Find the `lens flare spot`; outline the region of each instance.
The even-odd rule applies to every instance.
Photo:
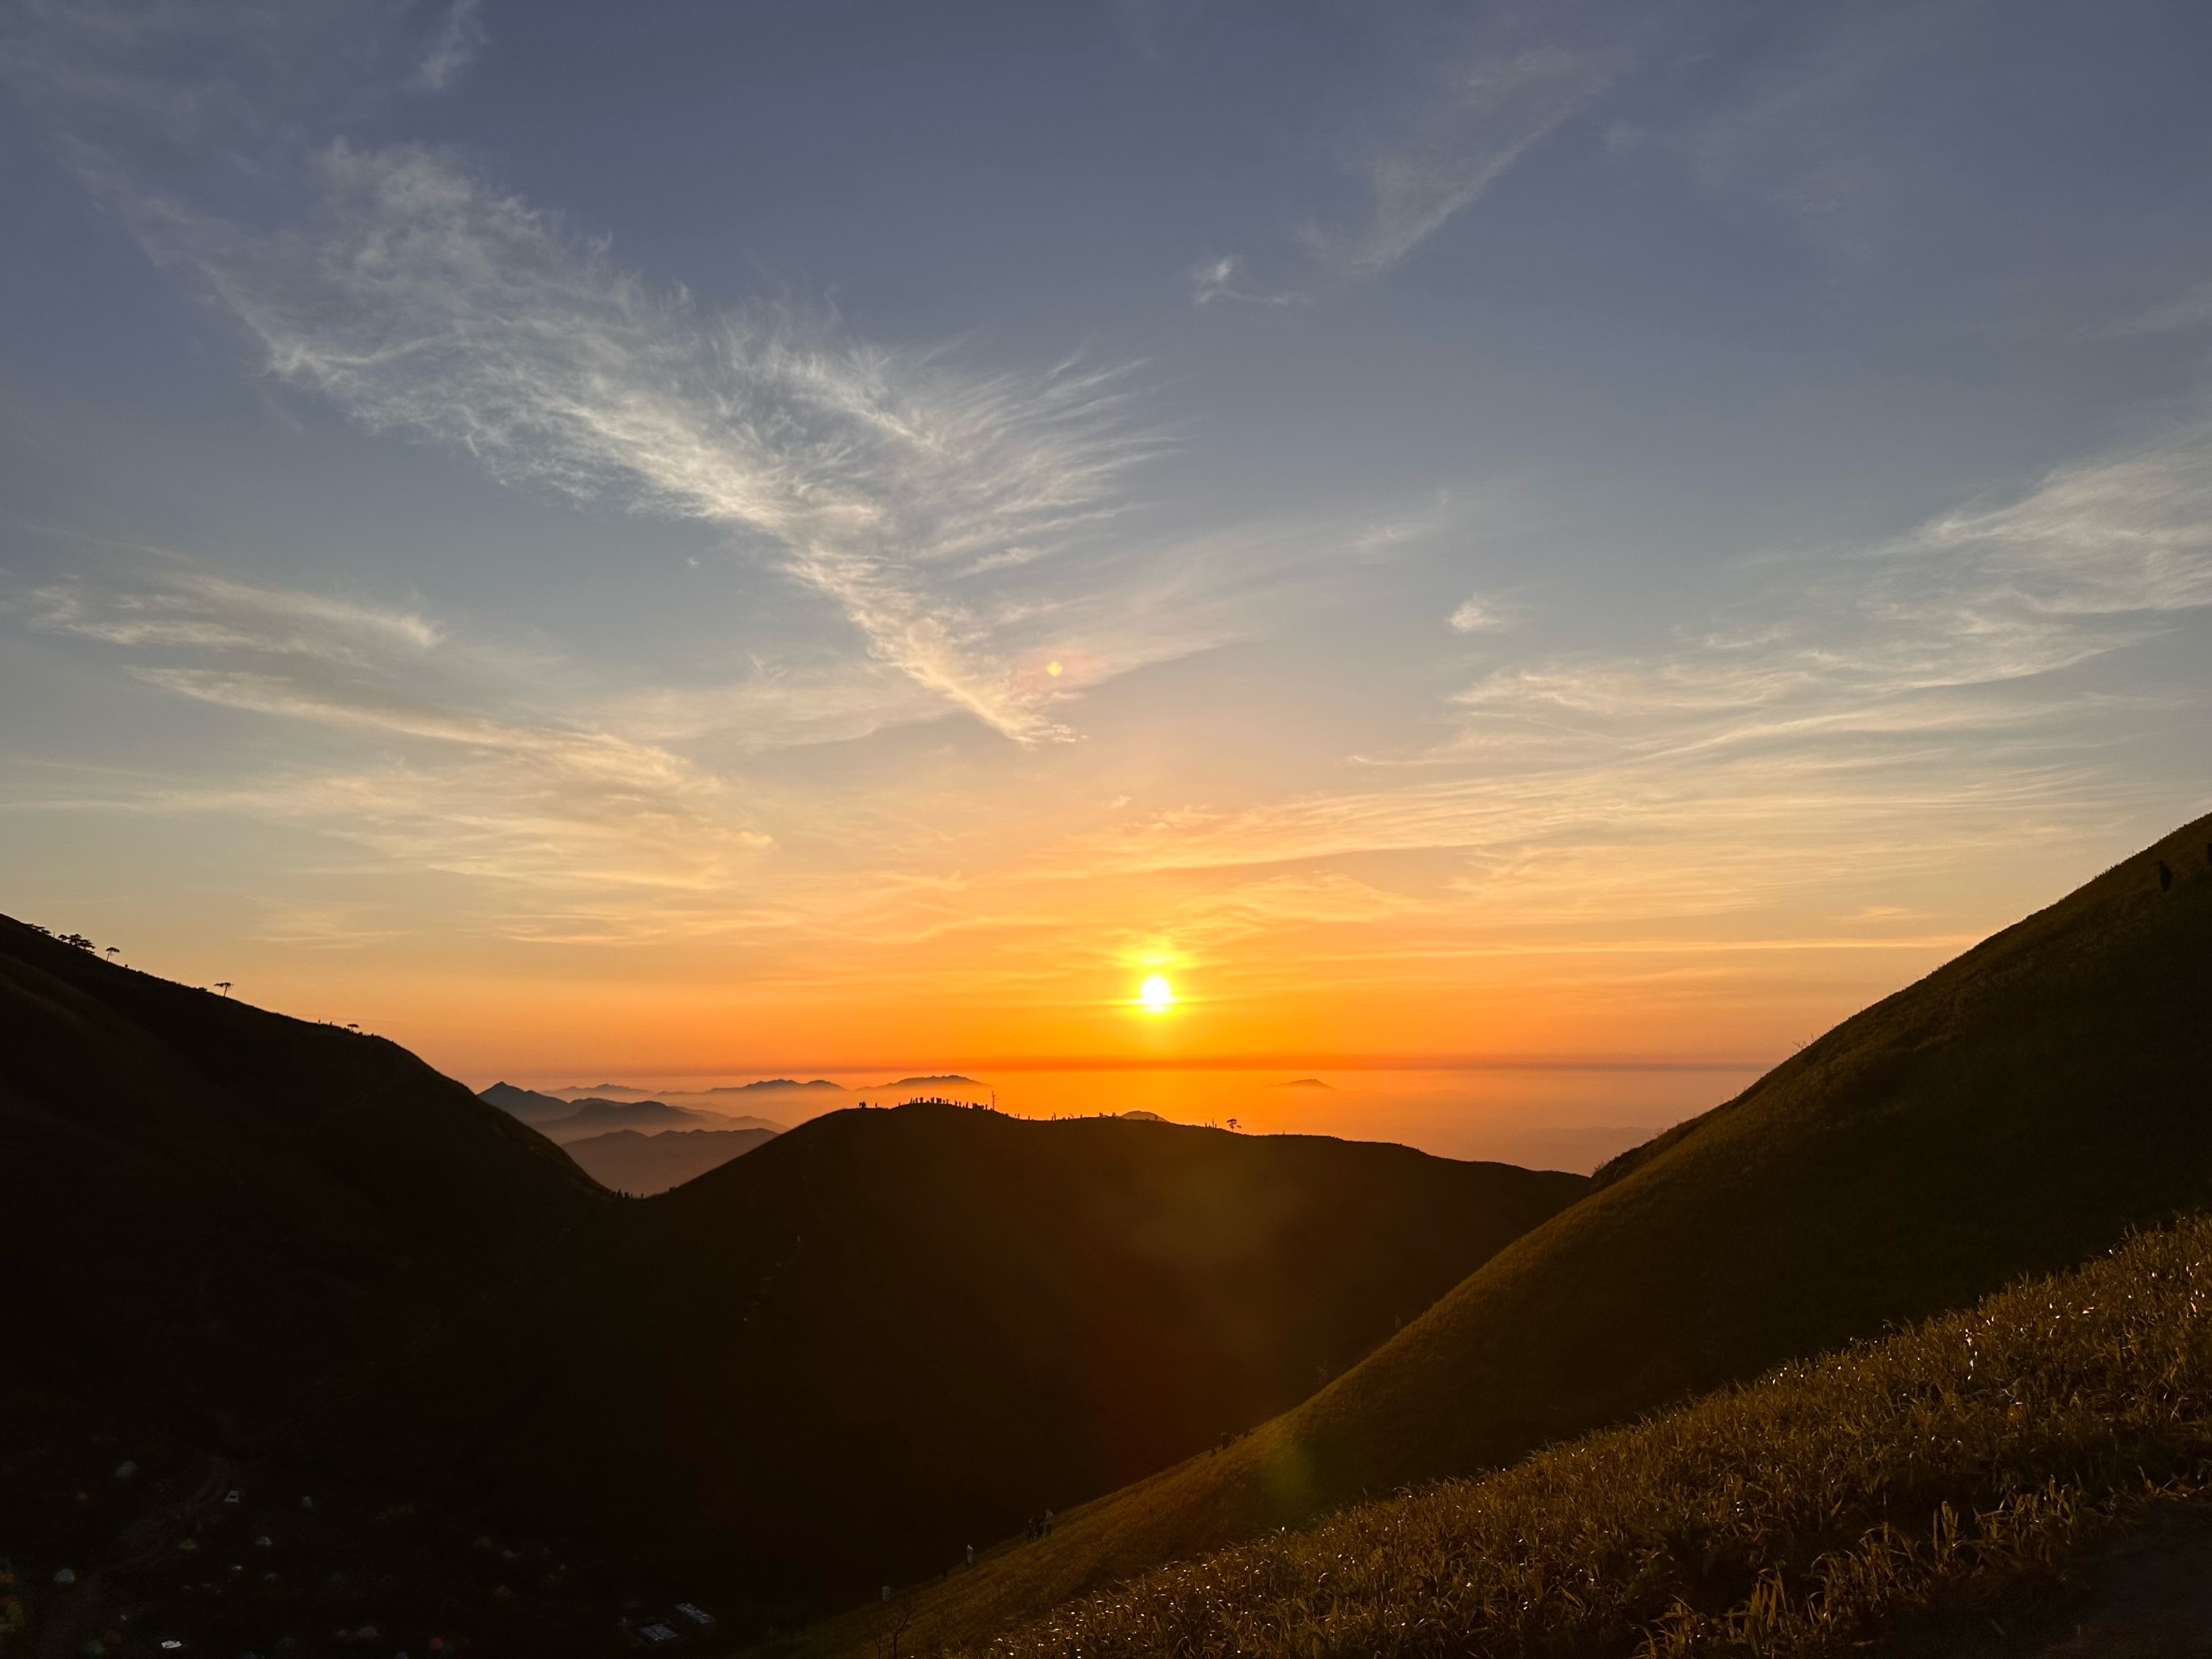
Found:
[[[1048,663],[1046,671],[1049,677],[1057,678],[1064,673],[1063,665],[1056,659]]]

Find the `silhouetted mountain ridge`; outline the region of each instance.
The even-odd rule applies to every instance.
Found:
[[[557,1514],[611,1516],[682,1547],[726,1551],[776,1583],[843,1593],[945,1563],[971,1540],[1000,1534],[1039,1507],[1077,1503],[1267,1416],[1358,1358],[1492,1251],[1575,1197],[1583,1178],[1438,1159],[1399,1146],[1088,1119],[1040,1122],[945,1104],[828,1114],[657,1198],[624,1207],[583,1266],[544,1296],[541,1332],[484,1384],[495,1403],[466,1431],[507,1486]]]
[[[605,1195],[538,1134],[386,1040],[294,1019],[98,960],[17,922],[0,918],[0,1260],[6,1262],[11,1361],[46,1383],[106,1398],[221,1442],[265,1439],[338,1387],[336,1380],[522,1271],[604,1206]]]
[[[576,1109],[572,1102],[559,1097],[540,1093],[500,1081],[480,1091],[479,1097],[521,1121],[535,1127],[558,1121],[573,1115]]]

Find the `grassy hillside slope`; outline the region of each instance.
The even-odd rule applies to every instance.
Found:
[[[938,1569],[1048,1506],[1061,1508],[1165,1465],[1289,1405],[1371,1348],[1492,1253],[1579,1195],[1584,1177],[1434,1158],[1404,1147],[1096,1119],[1039,1122],[937,1103],[827,1115],[662,1196],[622,1206],[590,1264],[549,1297],[540,1364],[526,1347],[497,1389],[493,1459],[506,1484],[574,1514],[605,1516],[749,1570],[799,1601]]]
[[[1085,1510],[1044,1543],[1011,1553],[923,1600],[917,1639],[975,1640],[1133,1573],[1415,1482],[1511,1462],[1534,1447],[1979,1296],[2014,1275],[2081,1261],[2129,1227],[2212,1200],[2212,818],[2193,823],[1829,1033],[1732,1101],[1640,1158],[1630,1154],[1587,1199],[1501,1253],[1350,1374],[1219,1455],[1194,1461]]]
[[[263,1442],[338,1385],[338,1376],[512,1269],[610,1202],[556,1147],[390,1042],[283,1017],[107,963],[0,918],[0,1264],[9,1338],[0,1361],[76,1395],[100,1396],[219,1444]]]
[[[990,1646],[993,1659],[1119,1659],[1165,1654],[1234,1654],[1263,1659],[1489,1654],[1812,1656],[1861,1649],[1903,1614],[1970,1587],[1985,1590],[2066,1561],[2098,1535],[2160,1501],[2201,1499],[2212,1489],[2212,1220],[2134,1238],[2110,1258],[1998,1293],[1973,1308],[1706,1398],[1641,1424],[1559,1445],[1503,1473],[1346,1510],[1308,1532],[1284,1534],[1178,1565],[1073,1605]]]

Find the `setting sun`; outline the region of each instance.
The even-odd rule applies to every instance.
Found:
[[[1155,975],[1146,978],[1140,988],[1138,1000],[1147,1010],[1157,1012],[1164,1011],[1174,1003],[1175,999],[1172,987],[1164,976]]]

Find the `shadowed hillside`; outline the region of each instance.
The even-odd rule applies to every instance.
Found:
[[[1129,1573],[1415,1482],[1507,1462],[1549,1441],[1982,1295],[2014,1274],[2064,1266],[2109,1245],[2125,1230],[2212,1199],[2212,822],[2202,819],[1836,1029],[1723,1107],[1614,1164],[1590,1196],[1498,1255],[1358,1369],[1221,1455],[1187,1464],[1074,1516],[1052,1539],[1010,1555],[922,1600],[915,1639],[976,1639]]]
[[[0,1261],[6,1264],[8,1342],[0,1361],[74,1394],[100,1397],[222,1444],[260,1443],[353,1384],[350,1370],[517,1269],[605,1205],[605,1196],[551,1144],[387,1041],[282,1017],[104,962],[13,921],[0,918]]]
[[[963,1550],[1185,1455],[1289,1405],[1366,1352],[1497,1249],[1575,1198],[1584,1178],[1435,1158],[1403,1147],[1096,1119],[1041,1123],[927,1103],[821,1117],[664,1196],[622,1208],[604,1252],[550,1299],[543,1364],[526,1347],[499,1388],[492,1460],[507,1485],[571,1514],[609,1516],[751,1569],[795,1601],[943,1567]]]

